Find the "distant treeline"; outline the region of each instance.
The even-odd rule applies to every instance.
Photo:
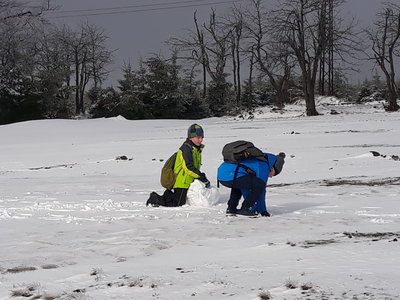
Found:
[[[104,87],[104,82],[109,76],[107,68],[112,61],[112,50],[107,47],[107,37],[102,29],[88,23],[81,24],[73,29],[68,26],[55,26],[45,19],[45,12],[52,9],[49,5],[32,7],[19,0],[0,0],[0,124],[43,118],[104,117],[121,115],[129,119],[160,118],[188,118],[192,119],[238,113],[244,110],[250,111],[259,106],[272,105],[281,110],[286,104],[304,98],[307,116],[316,115],[315,95],[330,95],[361,102],[367,99],[385,100],[387,111],[398,111],[399,83],[396,79],[396,62],[400,55],[400,6],[392,3],[385,3],[377,14],[375,25],[369,29],[357,28],[353,19],[346,23],[339,15],[342,0],[283,0],[272,9],[265,7],[262,0],[247,0],[220,16],[212,9],[206,22],[200,22],[195,12],[193,16],[193,29],[182,37],[171,37],[167,42],[169,57],[153,55],[141,60],[136,69],[130,64],[123,66],[123,76],[116,87]],[[349,85],[345,73],[354,67],[357,58],[362,56],[376,64],[383,77],[376,75],[358,85]]]

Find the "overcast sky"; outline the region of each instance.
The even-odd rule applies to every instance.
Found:
[[[88,21],[104,29],[105,33],[109,38],[110,49],[114,49],[114,61],[110,68],[111,72],[110,79],[105,85],[116,84],[116,80],[121,78],[121,68],[124,62],[130,62],[136,68],[140,59],[148,57],[150,53],[158,53],[163,54],[162,49],[167,49],[163,42],[172,36],[185,36],[185,30],[193,27],[193,12],[197,9],[199,19],[206,20],[212,7],[216,9],[218,14],[223,14],[233,5],[234,1],[224,0],[158,0],[154,1],[144,0],[63,0],[53,0],[59,7],[58,11],[47,15],[51,22],[57,23],[78,24]],[[348,0],[343,9],[349,17],[353,15],[359,20],[360,25],[365,26],[371,23],[384,0]],[[364,65],[361,75],[350,74],[351,77],[362,80],[369,76],[371,67]],[[235,1],[240,4],[245,1]],[[273,0],[267,1],[272,4]]]

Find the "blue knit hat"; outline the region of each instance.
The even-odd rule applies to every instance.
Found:
[[[197,124],[192,124],[188,129],[188,138],[200,137],[204,137],[204,132],[201,126]]]

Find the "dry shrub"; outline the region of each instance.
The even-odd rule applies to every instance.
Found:
[[[305,283],[303,284],[299,287],[303,290],[309,290],[313,288],[313,287],[312,283]]]
[[[154,288],[153,289],[158,287],[159,286],[155,283],[151,283],[150,286],[150,288]]]
[[[20,267],[16,267],[8,269],[7,270],[8,273],[17,273],[29,271],[35,271],[36,269],[35,267],[19,266]]]
[[[269,292],[262,292],[257,296],[262,300],[268,300],[272,299],[272,298]]]
[[[47,264],[45,265],[44,266],[43,264],[42,269],[54,269],[60,267],[58,265],[52,264]]]
[[[94,268],[94,270],[93,268],[90,274],[91,276],[95,276],[95,281],[100,281],[105,275],[104,271],[102,269],[98,268]]]
[[[38,288],[33,285],[30,285],[26,287],[16,290],[11,291],[11,296],[14,297],[29,297],[33,296],[33,292]]]
[[[287,280],[285,284],[285,287],[289,289],[296,289],[297,287],[297,283],[291,280]]]
[[[131,287],[143,287],[143,284],[141,279],[136,279],[136,280],[129,282],[128,286]]]
[[[11,296],[14,297],[30,297],[34,294],[32,292],[25,290],[15,290],[11,292]]]
[[[94,268],[94,270],[93,268],[90,274],[90,276],[96,276],[102,274],[103,272],[102,270],[98,268]]]

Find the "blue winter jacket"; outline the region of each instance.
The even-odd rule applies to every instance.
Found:
[[[268,176],[275,163],[277,158],[276,155],[268,153],[264,153],[264,156],[268,159],[268,163],[264,162],[255,158],[249,158],[241,161],[241,163],[255,172],[255,176],[261,179],[266,183],[268,182]],[[217,177],[219,181],[229,181],[234,180],[237,164],[223,162],[218,169],[218,173]],[[264,191],[260,196],[252,210],[261,213],[267,211],[265,201],[266,194]],[[240,167],[238,169],[236,178],[249,174],[244,168]],[[247,189],[242,189],[242,194],[246,197],[250,191]]]

